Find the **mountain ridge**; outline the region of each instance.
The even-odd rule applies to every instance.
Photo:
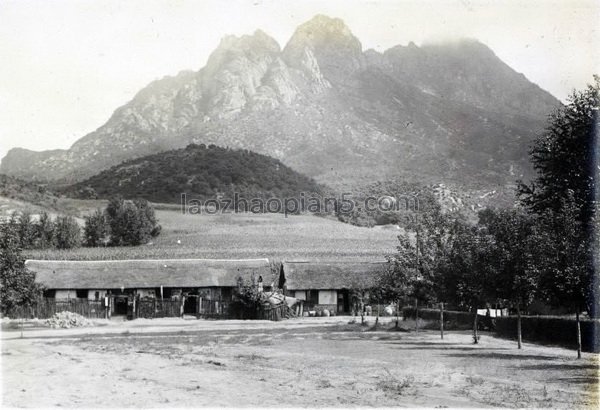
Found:
[[[360,42],[341,20],[319,15],[298,27],[284,48],[260,29],[250,35],[225,37],[199,71],[186,71],[154,81],[138,92],[130,102],[118,108],[104,125],[80,139],[68,149],[37,152],[20,149],[10,150],[0,165],[0,172],[26,179],[80,181],[110,167],[134,158],[200,143],[248,149],[277,158],[294,169],[331,185],[350,186],[356,183],[397,177],[428,182],[457,181],[469,186],[479,184],[504,185],[531,173],[525,149],[534,136],[545,127],[546,117],[560,102],[502,62],[488,47],[475,40],[459,41],[449,45],[395,46],[381,53],[362,49]]]

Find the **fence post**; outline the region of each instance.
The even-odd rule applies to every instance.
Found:
[[[418,313],[418,300],[419,299],[415,298],[415,330],[417,334],[419,330],[418,325],[418,318],[419,320]]]
[[[444,304],[442,301],[440,304],[440,323],[441,339],[445,338],[444,337]]]

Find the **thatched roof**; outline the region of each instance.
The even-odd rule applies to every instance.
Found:
[[[169,259],[167,260],[121,260],[87,261],[26,260],[26,265],[29,270],[36,272],[36,281],[40,283],[49,289],[88,289],[133,288],[176,287],[226,287],[237,286],[237,277],[249,278],[254,273],[258,279],[259,274],[266,280],[270,277],[270,267],[268,259],[224,260],[198,259]]]
[[[384,272],[387,268],[387,262],[284,262],[283,267],[286,280],[287,289],[292,290],[317,289],[338,289],[362,287],[368,287],[374,285],[379,273]]]

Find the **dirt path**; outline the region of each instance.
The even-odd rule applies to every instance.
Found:
[[[293,320],[276,323],[271,322],[158,320],[115,323],[106,326],[82,329],[48,330],[26,330],[24,340],[16,330],[2,332],[2,403],[6,406],[33,407],[177,407],[204,406],[323,406],[496,407],[594,407],[598,402],[598,355],[585,354],[583,360],[575,360],[573,351],[527,344],[520,352],[512,342],[483,335],[480,345],[472,345],[469,333],[449,333],[442,342],[436,332],[405,333],[384,331],[368,332],[346,325],[347,320],[338,318],[319,318],[323,320]]]

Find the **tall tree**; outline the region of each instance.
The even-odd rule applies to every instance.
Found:
[[[396,320],[395,327],[399,329],[399,314],[401,307],[401,303],[406,297],[408,293],[409,278],[411,274],[409,271],[398,257],[394,255],[390,255],[388,258],[388,269],[382,271],[377,279],[377,285],[382,291],[383,297],[386,301],[394,303],[396,306]]]
[[[161,230],[161,226],[157,222],[154,209],[148,201],[144,199],[138,199],[133,201],[138,211],[141,226],[141,230],[140,234],[142,238],[143,243],[147,242],[151,237],[155,237],[159,234]]]
[[[54,224],[51,218],[47,212],[42,212],[35,226],[37,240],[36,247],[43,249],[49,248],[54,246]]]
[[[0,310],[5,314],[15,307],[25,305],[30,305],[34,303],[41,289],[35,282],[35,274],[26,268],[21,251],[19,236],[15,225],[7,224],[0,224]]]
[[[28,209],[21,211],[18,220],[18,234],[20,242],[21,249],[28,249],[32,248],[36,240],[36,232],[34,223],[32,219],[32,214]]]
[[[522,202],[532,213],[545,216],[546,221],[551,214],[560,219],[566,217],[578,223],[581,234],[570,236],[570,240],[579,242],[570,245],[571,248],[588,248],[581,255],[590,259],[585,262],[585,266],[591,266],[593,262],[592,258],[600,251],[597,246],[597,241],[594,237],[598,222],[596,211],[598,203],[596,188],[597,183],[600,178],[600,169],[597,164],[598,140],[598,131],[600,127],[600,76],[594,76],[594,82],[584,90],[574,92],[566,105],[550,116],[548,130],[534,143],[529,156],[538,175],[531,184],[520,183],[518,194]],[[589,314],[598,317],[598,304],[591,301],[586,304],[591,307]],[[593,300],[598,300],[598,286],[590,296]],[[589,272],[581,271],[580,275],[589,276]]]
[[[494,245],[491,236],[482,231],[477,227],[473,227],[466,224],[461,224],[456,227],[455,237],[444,264],[440,278],[443,282],[442,287],[447,298],[458,306],[473,312],[473,342],[478,344],[478,321],[477,308],[484,305],[488,300],[493,300],[496,296],[493,291],[492,280],[495,276],[494,265],[489,262],[493,259]]]
[[[68,249],[76,247],[81,244],[81,230],[76,220],[70,216],[57,216],[55,222],[55,235],[54,239],[57,249]]]
[[[479,223],[494,240],[490,251],[494,254],[489,263],[496,265],[494,269],[496,276],[491,278],[493,290],[498,298],[508,302],[517,312],[517,338],[518,348],[522,349],[521,314],[522,309],[526,309],[533,300],[538,284],[539,269],[535,259],[539,245],[536,241],[539,237],[535,232],[535,222],[534,218],[519,210],[506,210],[498,211],[487,209],[479,213]]]
[[[598,249],[597,244],[591,244],[596,238],[588,236],[584,230],[582,221],[578,219],[578,209],[573,196],[561,201],[561,211],[548,210],[541,216],[543,239],[540,244],[542,253],[540,289],[552,305],[569,308],[576,315],[577,327],[576,339],[578,348],[578,357],[581,357],[580,313],[584,308],[589,312],[594,311],[597,300],[598,279],[595,274],[593,249]]]
[[[105,245],[108,240],[109,227],[104,213],[101,209],[97,209],[95,212],[85,217],[84,235],[83,242],[85,246],[94,247]]]
[[[115,246],[136,246],[148,242],[152,236],[157,236],[160,232],[160,227],[157,223],[152,206],[146,200],[127,201],[120,197],[115,197],[110,200],[106,210],[106,216],[110,230],[110,245]]]
[[[395,291],[399,296],[403,295],[415,301],[415,317],[416,321],[415,328],[418,332],[418,301],[426,299],[426,286],[422,286],[420,282],[424,280],[420,267],[419,254],[419,226],[415,226],[416,231],[414,237],[411,237],[411,233],[407,231],[398,235],[398,239],[397,252],[389,257],[391,271],[387,278],[391,281],[387,286],[388,290]]]

